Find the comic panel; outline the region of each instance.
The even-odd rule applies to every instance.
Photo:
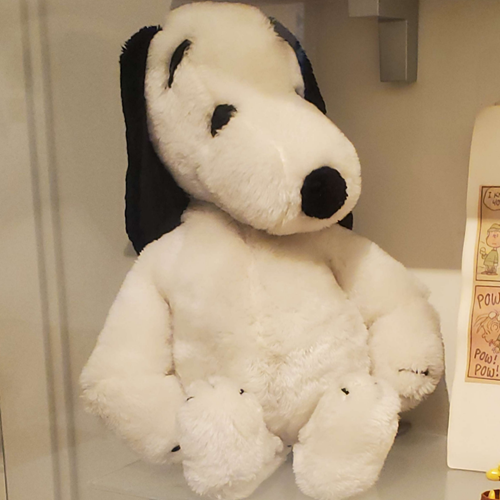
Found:
[[[500,382],[500,286],[476,286],[469,330],[469,358],[467,374],[467,380],[491,382]]]
[[[499,265],[500,231],[500,186],[483,186],[481,189],[481,196],[479,212],[479,231],[476,255],[476,281],[496,281],[500,282]]]

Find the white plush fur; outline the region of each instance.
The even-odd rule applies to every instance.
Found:
[[[268,20],[255,8],[231,4],[193,4],[172,12],[163,30],[151,42],[146,79],[150,128],[160,154],[184,189],[193,196],[181,226],[146,247],[125,280],[81,379],[88,409],[100,415],[146,459],[161,462],[182,461],[187,482],[195,492],[229,500],[246,497],[277,468],[293,445],[295,474],[300,489],[319,500],[337,500],[365,490],[375,482],[394,438],[400,405],[405,409],[415,405],[435,388],[444,368],[438,319],[426,299],[426,292],[402,266],[371,242],[335,224],[354,208],[360,189],[359,165],[354,148],[335,126],[314,107],[298,96],[304,89],[294,51],[274,34]],[[300,188],[307,173],[324,165],[333,165],[346,180],[349,195],[344,206],[328,220],[309,218],[301,212]],[[216,104],[233,104],[238,112],[216,137],[210,136],[210,118]],[[166,86],[171,53],[186,38],[193,42],[177,70],[172,88]]]
[[[299,443],[294,446],[294,470],[298,485],[305,494],[320,500],[326,500],[343,498],[363,492],[375,482],[394,439],[397,428],[397,413],[399,409],[399,400],[395,391],[384,381],[376,382],[365,374],[353,374],[340,384],[349,388],[349,395],[344,394],[334,383],[323,395],[309,421],[299,432]]]
[[[186,479],[191,488],[197,493],[230,500],[248,497],[256,487],[282,464],[286,456],[286,451],[280,438],[269,432],[264,421],[263,409],[254,394],[242,391],[234,381],[221,377],[211,377],[206,380],[199,380],[190,385],[187,391],[188,398],[178,413],[179,431],[179,440],[184,456],[183,466]]]

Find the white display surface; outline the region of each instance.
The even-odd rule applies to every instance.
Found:
[[[498,486],[486,479],[484,474],[479,473],[449,470],[446,464],[446,437],[439,435],[425,434],[411,429],[407,434],[398,437],[376,486],[363,495],[354,498],[361,500],[479,500],[482,492]],[[146,464],[140,461],[136,461],[112,473],[106,475],[92,482],[91,487],[96,493],[105,491],[122,494],[141,499],[156,500],[193,500],[201,498],[189,490],[184,480],[180,466],[170,468]],[[305,500],[309,498],[302,494],[295,484],[290,459],[270,478],[259,487],[249,500]]]

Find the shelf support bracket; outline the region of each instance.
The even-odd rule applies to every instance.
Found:
[[[411,83],[416,81],[417,77],[418,31],[418,18],[419,4],[418,0],[348,0],[349,17],[373,17],[378,19],[380,65],[380,81],[385,82],[402,82]]]

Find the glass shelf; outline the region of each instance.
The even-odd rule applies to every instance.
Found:
[[[407,434],[398,437],[376,486],[362,496],[355,497],[359,500],[395,500],[399,498],[409,500],[479,500],[481,492],[495,487],[495,483],[488,482],[483,473],[449,470],[446,464],[446,436],[427,434],[411,429]],[[140,461],[136,461],[118,470],[93,481],[91,485],[94,489],[117,493],[147,500],[198,500],[201,498],[190,491],[185,483],[180,466],[170,467],[149,465]],[[270,478],[260,486],[249,500],[308,500],[295,485],[290,459]]]

